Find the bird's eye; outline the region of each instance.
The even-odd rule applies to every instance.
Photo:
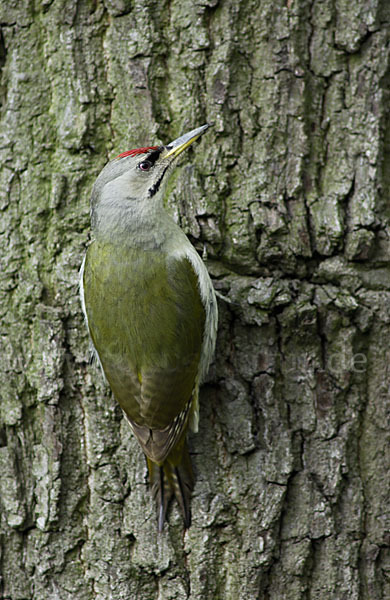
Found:
[[[152,166],[152,163],[149,161],[144,161],[138,164],[138,168],[142,171],[149,171]]]

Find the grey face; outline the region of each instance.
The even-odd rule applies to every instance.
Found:
[[[115,212],[117,221],[123,217],[118,216],[118,211],[130,212],[138,218],[142,214],[144,220],[149,219],[151,211],[156,207],[162,207],[162,192],[164,185],[168,179],[169,172],[179,156],[184,151],[211,126],[206,124],[181,136],[166,146],[143,148],[126,152],[108,163],[101,172],[94,185],[91,202],[93,227],[97,220],[104,221],[112,221]],[[99,212],[101,219],[96,218]]]
[[[115,158],[106,165],[100,174],[95,183],[93,191],[93,200],[97,201],[99,197],[108,195],[112,198],[123,198],[146,199],[154,195],[161,186],[162,180],[172,161],[169,160],[165,161],[161,156],[165,150],[165,146],[161,146],[149,152]]]

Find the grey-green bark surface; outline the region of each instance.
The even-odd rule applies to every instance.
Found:
[[[5,600],[129,599],[150,600],[354,599],[379,600],[390,597],[389,506],[390,173],[389,4],[386,0],[247,0],[165,0],[2,0],[0,170],[0,310],[1,314],[0,405],[0,597]],[[88,365],[88,342],[77,293],[78,273],[89,233],[89,194],[94,179],[109,157],[136,146],[169,141],[184,131],[212,120],[216,124],[173,176],[169,188],[170,209],[201,252],[205,246],[216,288],[232,301],[220,303],[220,324],[216,358],[201,396],[200,433],[189,440],[196,473],[192,527],[185,533],[177,506],[172,506],[164,533],[159,536],[142,453],[97,370]]]

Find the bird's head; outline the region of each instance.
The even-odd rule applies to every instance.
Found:
[[[109,206],[116,205],[136,210],[156,204],[155,200],[162,196],[162,192],[168,178],[169,173],[180,155],[209,128],[210,124],[206,124],[179,137],[167,145],[145,147],[127,151],[122,153],[107,164],[98,177],[93,188],[92,199],[92,214],[101,208],[105,212]]]

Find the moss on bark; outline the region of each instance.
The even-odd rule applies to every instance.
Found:
[[[390,122],[389,117],[389,6],[385,0],[233,1],[69,0],[3,1],[0,6],[0,102],[0,310],[2,329],[0,340],[0,597],[9,600],[79,599],[206,600],[335,598],[374,600],[390,597],[388,515],[389,429],[388,425],[390,312],[389,223]],[[168,205],[201,252],[205,246],[216,287],[232,301],[222,303],[216,359],[202,392],[200,433],[190,439],[197,479],[192,505],[193,525],[185,535],[177,508],[173,506],[165,532],[159,537],[142,454],[97,371],[88,365],[88,343],[77,294],[78,273],[89,232],[89,196],[93,181],[108,158],[129,148],[173,139],[184,130],[212,120],[216,125],[170,182]]]

